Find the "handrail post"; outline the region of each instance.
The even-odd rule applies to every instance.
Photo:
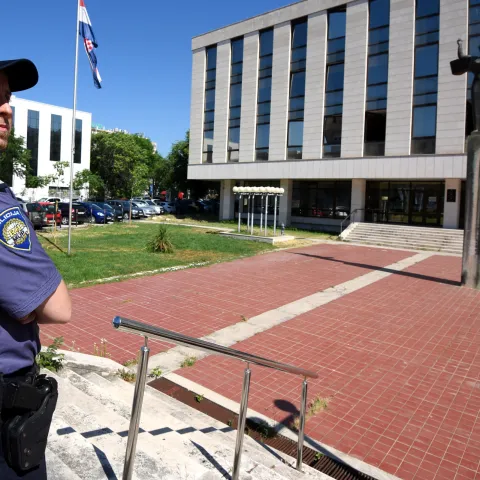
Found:
[[[145,336],[145,343],[140,350],[140,356],[137,371],[137,375],[132,406],[131,418],[128,435],[123,475],[123,480],[131,480],[133,474],[134,464],[139,427],[147,374],[149,355],[150,350],[147,345],[148,338]]]
[[[305,378],[302,385],[302,392],[299,429],[298,435],[297,456],[297,463],[296,468],[298,471],[302,471],[303,457],[304,432],[305,426],[305,421],[307,402],[307,394],[308,386],[307,379]]]
[[[232,480],[239,480],[241,460],[244,436],[248,406],[249,391],[250,385],[251,371],[248,365],[244,372],[244,377],[242,391],[242,395],[239,414],[237,432],[237,437],[236,441],[234,462]]]
[[[242,194],[239,195],[238,214],[238,233],[242,232],[241,231],[241,218],[243,210],[242,201]]]

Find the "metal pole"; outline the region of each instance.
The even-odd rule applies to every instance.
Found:
[[[238,215],[238,233],[240,233],[241,229],[241,213],[243,209],[241,207],[242,200],[242,196],[240,193],[239,198]]]
[[[250,222],[250,206],[251,200],[250,202],[251,196],[252,195],[248,195],[247,198],[247,234],[248,234]]]
[[[241,459],[243,447],[243,443],[246,420],[248,405],[249,392],[251,373],[249,366],[248,365],[244,372],[244,378],[242,391],[242,395],[239,414],[237,432],[237,437],[236,441],[234,462],[232,480],[239,480]]]
[[[80,14],[80,4],[79,0],[76,0],[77,4],[77,16],[75,33],[76,31],[75,54],[74,81],[73,108],[72,117],[72,143],[70,163],[70,187],[69,210],[68,239],[68,245],[67,254],[71,255],[71,241],[72,223],[71,219],[73,200],[73,170],[75,147],[76,114],[77,92],[78,61],[79,26]]]
[[[275,195],[274,206],[274,221],[273,234],[274,238],[276,236],[276,232],[277,214],[277,209],[278,195]]]
[[[149,354],[150,350],[147,345],[148,338],[145,336],[145,343],[140,350],[140,357],[137,372],[137,376],[133,400],[131,418],[128,436],[125,460],[122,480],[131,480],[133,474],[134,464],[139,427],[144,393],[145,388],[148,365]]]
[[[467,160],[466,193],[465,212],[464,245],[463,251],[462,274],[462,285],[471,288],[480,289],[480,267],[479,263],[480,259],[480,234],[479,230],[480,226],[480,133],[476,130],[468,137],[467,152]]]
[[[253,235],[254,231],[254,224],[255,206],[255,195],[253,195],[252,198],[252,209],[251,226],[251,235]]]
[[[261,198],[261,202],[260,219],[260,235],[262,234],[263,218],[264,199],[264,196],[262,193]]]
[[[268,194],[266,195],[265,212],[265,236],[267,236],[268,220]]]
[[[302,471],[303,457],[304,432],[305,426],[305,419],[307,403],[307,396],[308,384],[305,378],[302,385],[302,397],[301,402],[300,421],[298,437],[297,454],[297,463],[296,468],[298,471]]]

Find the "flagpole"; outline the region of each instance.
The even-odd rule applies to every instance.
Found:
[[[71,244],[72,222],[73,194],[73,181],[74,177],[73,172],[75,149],[76,116],[77,90],[78,62],[79,27],[80,13],[80,0],[75,0],[77,3],[77,15],[76,26],[75,57],[74,80],[73,106],[72,127],[72,140],[70,164],[70,187],[69,210],[68,239],[68,255],[71,255]]]

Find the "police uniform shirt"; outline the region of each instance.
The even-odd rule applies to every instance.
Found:
[[[32,225],[8,186],[0,181],[0,372],[4,374],[10,374],[26,367],[31,367],[40,349],[39,331],[37,322],[22,325],[18,320],[30,314],[55,292],[61,281],[61,276],[51,260],[41,246],[37,238]]]

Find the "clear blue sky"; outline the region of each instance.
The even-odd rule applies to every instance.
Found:
[[[103,80],[103,89],[95,89],[86,55],[80,43],[79,70],[78,109],[93,113],[93,121],[109,128],[120,128],[135,132],[142,132],[158,143],[159,153],[166,154],[173,142],[183,138],[189,124],[191,69],[191,37],[291,3],[294,0],[209,0],[200,2],[193,0],[85,0],[87,8],[99,46],[97,53],[99,70]],[[35,61],[40,73],[40,82],[34,89],[16,94],[20,97],[67,107],[72,107],[76,0],[2,0],[2,36],[1,59],[26,57]]]

